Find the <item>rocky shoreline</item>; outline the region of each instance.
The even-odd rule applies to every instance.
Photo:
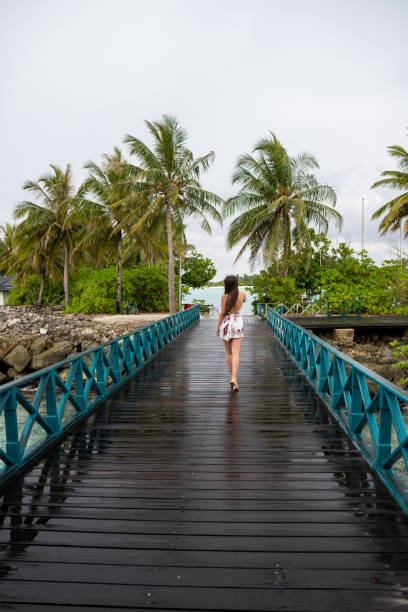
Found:
[[[332,332],[324,333],[314,333],[327,342],[364,366],[372,370],[381,376],[394,383],[399,385],[399,380],[407,376],[406,370],[393,367],[400,359],[393,356],[395,349],[389,344],[395,340],[402,344],[408,344],[408,338],[398,336],[373,334],[355,335],[353,330],[337,329]]]
[[[21,306],[17,307],[3,306],[0,310],[0,384],[22,377],[36,370],[41,369],[75,354],[107,341],[150,323],[167,315],[93,316],[79,314],[64,314],[50,307],[40,308],[29,306]]]

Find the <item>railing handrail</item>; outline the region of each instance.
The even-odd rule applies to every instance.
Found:
[[[5,450],[0,447],[0,459],[4,464],[0,471],[0,484],[10,477],[67,434],[72,427],[81,421],[103,401],[142,368],[163,346],[171,341],[200,318],[199,306],[194,306],[188,309],[161,319],[101,344],[16,380],[0,386],[0,418],[4,418],[5,432]],[[43,435],[38,441],[29,446],[30,437],[35,424],[42,429]],[[33,398],[26,397],[27,391],[24,387],[28,384],[38,380],[39,385],[33,390]],[[26,413],[25,420],[19,429],[18,406]],[[57,371],[70,365],[67,377],[63,380]],[[66,410],[69,405],[74,415],[66,415]]]
[[[119,342],[133,334],[147,330],[154,326],[158,323],[170,320],[191,309],[187,309],[186,311],[181,311],[175,314],[164,317],[142,327],[137,328],[125,334],[116,337],[104,343],[97,345],[68,357],[67,358],[44,368],[35,371],[22,377],[4,384],[0,385],[0,393],[14,386],[20,386],[33,380],[39,376],[56,369],[63,367],[68,364],[80,359],[94,352],[98,348],[104,348],[116,342]],[[193,305],[192,308],[194,308],[199,305]]]
[[[269,306],[267,310],[267,322],[284,346],[295,363],[337,420],[377,473],[404,511],[408,513],[408,493],[407,484],[394,469],[396,462],[402,459],[404,468],[404,478],[408,478],[408,431],[401,412],[400,402],[408,406],[408,395],[402,388],[379,375],[343,353],[314,334],[275,311]],[[367,379],[377,385],[375,392],[369,391],[367,384]],[[366,427],[370,437],[366,439],[363,434]],[[375,416],[376,412],[380,414],[378,424]],[[350,367],[348,373],[345,366]]]
[[[267,306],[272,306],[276,309],[280,309],[285,316],[290,315],[305,316],[309,315],[313,317],[320,314],[327,313],[328,317],[338,316],[332,314],[331,308],[340,306],[343,311],[342,316],[349,318],[354,318],[361,317],[361,302],[359,298],[355,298],[354,300],[343,300],[331,301],[323,302],[320,306],[318,301],[287,302],[282,302],[277,304],[263,303],[258,303],[256,305],[264,308]]]

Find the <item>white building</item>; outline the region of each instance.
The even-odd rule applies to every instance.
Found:
[[[0,276],[0,306],[6,305],[8,302],[8,295],[13,286],[12,278],[10,277]]]

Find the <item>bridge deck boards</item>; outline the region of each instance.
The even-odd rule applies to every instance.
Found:
[[[302,378],[263,322],[249,319],[241,353],[240,392],[234,395],[229,388],[222,343],[214,334],[214,321],[202,321],[167,347],[126,386],[93,414],[64,444],[3,491],[0,506],[0,608],[31,612],[57,609],[83,611],[105,610],[256,611],[291,610],[304,612],[406,610],[408,606],[408,520]]]
[[[404,315],[374,315],[358,317],[326,316],[305,316],[287,315],[287,318],[298,324],[310,329],[318,329],[351,328],[363,331],[377,331],[388,332],[393,331],[401,333],[408,329],[408,316]]]

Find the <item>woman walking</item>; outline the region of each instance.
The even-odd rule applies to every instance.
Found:
[[[238,391],[237,377],[239,365],[240,349],[242,339],[244,334],[243,318],[241,313],[242,305],[246,300],[246,296],[245,292],[239,292],[237,276],[231,275],[224,278],[224,285],[225,291],[221,301],[221,306],[219,318],[217,323],[216,334],[220,336],[223,340],[226,353],[226,359],[230,375],[231,390]]]

